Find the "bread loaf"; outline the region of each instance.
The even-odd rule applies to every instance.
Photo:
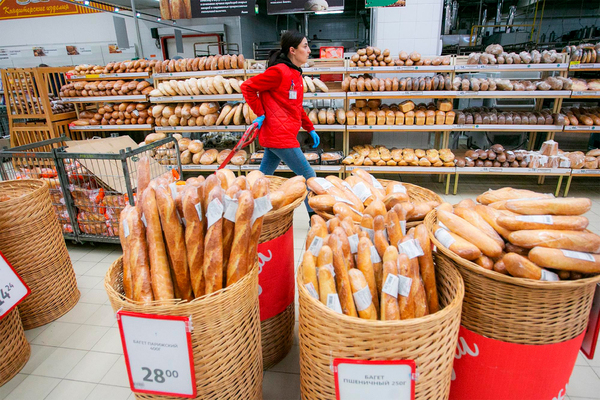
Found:
[[[356,269],[351,269],[348,273],[351,286],[356,307],[360,318],[365,319],[377,320],[378,315],[366,278],[360,270]]]
[[[538,280],[542,279],[542,269],[526,258],[514,253],[508,253],[501,259],[510,275],[517,277]]]
[[[231,250],[227,266],[227,286],[230,286],[244,277],[250,268],[247,252],[250,241],[252,230],[252,216],[254,208],[254,199],[250,191],[245,190],[240,193],[238,200],[238,206],[235,218],[235,228]]]
[[[302,271],[303,283],[311,295],[317,299],[319,299],[319,284],[317,276],[316,259],[310,251],[305,251],[304,256],[303,254]]]
[[[505,206],[507,210],[520,214],[535,215],[545,214],[554,215],[580,215],[586,213],[591,209],[591,200],[586,198],[545,198],[547,199],[525,200],[518,200],[507,202]]]
[[[434,227],[434,236],[441,244],[462,258],[473,261],[481,256],[481,251],[476,246],[454,233],[442,228],[437,223]]]
[[[577,251],[591,253],[600,253],[600,236],[590,232],[582,231],[558,230],[524,230],[512,232],[508,237],[509,241],[514,244],[521,247],[530,249],[537,246]]]
[[[438,219],[453,232],[462,237],[479,248],[482,252],[484,254],[490,257],[497,257],[502,253],[502,249],[500,245],[477,228],[459,216],[440,210],[438,213]]]
[[[321,250],[323,256],[322,258],[320,253],[317,262],[318,267],[319,297],[321,302],[326,305],[328,304],[328,298],[331,294],[337,296],[336,286],[334,278],[330,268],[332,268],[333,258],[331,249],[327,246],[323,246]]]
[[[404,294],[399,294],[398,298],[398,302],[400,317],[402,320],[411,319],[415,317],[415,308],[414,297],[411,298],[412,284],[408,292],[408,296],[402,295]],[[412,274],[411,267],[411,262],[406,254],[399,254],[397,259],[398,271],[398,275],[407,278],[411,278]]]
[[[570,251],[566,251],[561,249],[554,249],[542,247],[534,247],[529,253],[528,258],[536,264],[542,267],[566,271],[574,271],[582,273],[591,274],[600,273],[600,255]]]
[[[333,244],[332,250],[336,284],[342,311],[346,315],[358,317],[352,294],[348,273],[348,267],[346,264],[340,240],[335,234],[331,234],[329,242]]]
[[[124,293],[126,298],[133,299],[133,282],[130,259],[130,249],[129,242],[131,234],[129,223],[129,215],[131,212],[133,207],[128,204],[122,211],[120,215],[119,226],[119,237],[123,252],[123,285]]]
[[[383,291],[381,293],[381,302],[380,307],[381,319],[382,321],[395,320],[400,320],[400,310],[397,297],[397,287],[391,287],[390,290],[396,294],[396,297]],[[385,282],[388,278],[391,275],[397,278],[398,272],[398,268],[394,261],[388,261],[383,263],[383,281]]]
[[[589,223],[587,218],[580,216],[561,216],[539,215],[517,215],[513,216],[503,215],[497,219],[499,225],[509,230],[513,231],[526,230],[545,229],[550,228],[556,230],[576,230],[580,231],[586,229]]]
[[[426,226],[423,224],[419,224],[415,230],[415,238],[419,243],[424,255],[418,258],[420,273],[423,282],[427,297],[427,301],[429,313],[436,313],[439,309],[439,304],[435,274],[435,269],[433,261],[431,243]]]
[[[204,237],[204,228],[201,203],[200,199],[200,195],[203,185],[203,181],[201,184],[183,192],[182,197],[182,201],[183,217],[186,221],[185,230],[185,238],[187,257],[189,267],[192,290],[195,297],[199,297],[204,295],[205,285],[203,271],[203,265],[204,243],[198,239]]]
[[[457,207],[454,211],[455,214],[464,219],[480,230],[492,239],[504,250],[505,244],[502,238],[490,224],[473,209],[469,208]]]
[[[375,275],[374,264],[373,260],[379,259],[379,255],[372,255],[371,250],[372,246],[371,242],[368,238],[364,237],[359,239],[357,258],[357,262],[356,260],[357,267],[362,273],[370,290],[373,304],[374,304],[377,314],[379,314],[379,309],[380,307],[378,290]]]
[[[256,260],[258,243],[261,231],[262,231],[263,217],[254,218],[253,215],[252,222],[252,228],[247,254],[248,259],[247,263],[250,268]],[[256,205],[257,199],[262,199],[269,195],[269,181],[263,176],[256,179],[250,190],[251,190],[255,203],[255,209]]]

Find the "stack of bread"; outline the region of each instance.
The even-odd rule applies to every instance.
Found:
[[[73,70],[66,71],[68,75],[73,75],[104,74],[124,73],[147,72],[151,72],[153,67],[161,61],[154,60],[145,60],[141,60],[116,62],[109,63],[105,66],[83,64],[75,66]]]
[[[161,178],[150,180],[149,161],[146,157],[138,170],[138,193],[136,206],[127,206],[121,213],[119,234],[123,251],[123,282],[124,294],[128,299],[146,304],[177,299],[188,301],[216,292],[241,280],[249,272],[256,261],[258,241],[261,233],[263,216],[272,208],[269,198],[269,181],[263,176],[236,177],[230,170],[224,169],[208,177],[191,178],[184,182],[169,182]]]
[[[523,64],[528,64],[551,63],[559,62],[559,54],[554,50],[544,50],[540,53],[537,49],[530,52],[522,51],[518,54],[513,52],[509,53],[505,52],[502,46],[498,44],[493,44],[488,46],[487,46],[484,53],[471,53],[467,61],[468,64]]]
[[[521,111],[505,112],[494,108],[482,107],[475,107],[462,110],[456,112],[456,124],[469,124],[514,125],[562,125],[569,124],[565,117],[562,113],[554,113],[549,109],[544,109],[538,112],[525,112]]]
[[[575,126],[582,125],[590,126],[595,125],[600,125],[600,107],[573,107],[571,108],[565,108],[560,112],[566,115],[565,121],[565,125],[571,125]]]
[[[477,203],[470,199],[464,200],[454,206],[444,203],[437,208],[437,222],[432,232],[441,245],[463,258],[474,262],[485,269],[520,278],[551,281],[562,279],[577,279],[588,274],[600,273],[600,236],[586,230],[589,223],[588,218],[581,216],[590,210],[592,203],[588,198],[555,198],[551,195],[510,188],[504,188],[497,190],[490,190],[477,197]]]
[[[226,103],[221,107],[218,102],[207,102],[195,104],[190,102],[188,103],[160,104],[153,105],[150,109],[150,113],[155,119],[156,126],[166,127],[189,126],[208,126],[231,125],[242,125],[249,124],[257,117],[246,103]]]
[[[403,166],[444,167],[455,167],[455,157],[450,149],[443,149],[439,150],[431,149],[427,150],[406,148],[404,149],[389,149],[384,146],[359,145],[353,147],[353,151],[341,161],[344,165],[367,166],[377,165],[378,166]]]
[[[600,91],[600,79],[587,79],[589,80],[573,78],[572,81],[572,86],[570,89],[574,91]]]
[[[412,101],[407,100],[399,104],[382,105],[381,100],[377,99],[365,100],[357,99],[346,114],[346,123],[349,125],[433,125],[454,124],[455,114],[452,110],[453,106],[451,101],[447,100],[439,100],[435,103],[432,102],[427,104],[423,103],[416,105]]]
[[[600,168],[600,149],[594,149],[589,151],[584,155],[583,152],[576,152],[568,153],[569,157],[577,161],[571,163],[572,168],[577,169],[596,169]]]
[[[240,86],[244,79],[224,77],[220,75],[200,78],[191,78],[184,80],[177,80],[163,81],[158,84],[155,89],[149,92],[150,97],[175,96],[213,95],[238,94],[242,93]]]
[[[115,81],[75,81],[62,86],[60,89],[60,97],[80,97],[103,96],[115,96],[138,95],[147,95],[153,91],[154,87],[147,81],[130,81],[119,80]]]
[[[589,43],[585,43],[578,46],[571,45],[563,48],[562,52],[569,54],[570,61],[577,61],[583,64],[586,63],[595,63],[600,62],[600,42],[595,45]]]
[[[134,103],[127,102],[123,103],[105,103],[99,106],[95,112],[86,110],[79,113],[79,118],[71,123],[76,126],[101,125],[136,125],[147,124],[154,125],[155,119],[148,109],[150,105],[149,103]]]
[[[225,70],[230,69],[241,69],[245,68],[245,60],[243,54],[235,55],[219,55],[173,60],[158,61],[155,66],[154,72],[159,73],[195,71]]]
[[[437,74],[432,77],[428,77],[388,78],[378,78],[368,74],[364,74],[357,77],[346,77],[342,83],[342,90],[352,92],[375,91],[420,91],[443,90],[460,90],[452,88],[452,82],[449,75]]]
[[[404,320],[422,317],[437,312],[439,308],[431,246],[426,227],[421,224],[405,233],[408,210],[413,206],[409,203],[402,203],[388,210],[365,210],[358,226],[351,217],[340,214],[326,222],[317,215],[312,217],[302,264],[302,282],[313,297],[340,314],[372,320]]]
[[[405,51],[401,51],[396,59],[392,58],[390,50],[386,49],[382,50],[376,47],[369,46],[359,50],[350,58],[350,67],[365,67],[404,66],[410,66],[414,65],[419,66],[423,65],[428,66],[450,65],[450,57],[438,57],[422,58],[421,54],[414,51],[409,54]]]
[[[329,89],[325,83],[316,77],[304,76],[302,78],[304,83],[303,84],[303,92],[306,93],[310,91],[311,93],[320,92],[326,93],[329,92]]]
[[[346,111],[342,108],[335,109],[331,108],[315,108],[311,109],[305,108],[305,112],[307,113],[308,117],[313,124],[320,124],[335,125],[333,124],[346,125]]]
[[[460,91],[530,91],[541,90],[545,91],[554,90],[574,90],[575,83],[574,79],[559,76],[553,77],[548,77],[543,80],[533,82],[531,81],[522,81],[505,79],[483,78],[462,78],[457,76],[452,81],[451,90]]]

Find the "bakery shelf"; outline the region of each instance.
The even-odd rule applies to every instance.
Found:
[[[490,125],[478,124],[474,125],[468,124],[470,125],[453,125],[453,131],[505,131],[512,132],[516,131],[523,132],[547,132],[552,131],[557,132],[563,130],[563,126],[559,125],[504,125],[496,124]]]
[[[244,171],[260,170],[260,164],[246,164],[241,166],[241,170]],[[277,166],[276,172],[292,172],[292,170],[286,165],[281,165]]]
[[[600,71],[600,63],[587,63],[583,64],[579,63],[577,64],[573,64],[569,65],[569,70],[572,71],[578,71],[582,70],[587,71]]]
[[[456,92],[456,97],[463,98],[535,98],[533,99],[542,98],[567,98],[571,96],[571,91],[565,90],[556,90],[546,91],[537,90],[533,91],[460,91]]]
[[[347,125],[348,132],[377,131],[399,132],[408,131],[451,131],[454,125]]]
[[[405,66],[363,67],[348,67],[347,70],[350,73],[393,73],[402,72],[409,73],[413,72],[418,73],[427,72],[425,73],[434,72],[449,72],[454,70],[454,66],[450,65],[428,66]]]
[[[313,75],[318,74],[316,75],[323,74],[341,74],[346,73],[347,69],[344,67],[311,67],[307,68],[302,68],[303,75],[304,74]]]
[[[120,125],[96,125],[78,126],[70,124],[69,129],[73,131],[147,131],[152,130],[152,124]]]
[[[64,102],[81,103],[111,102],[134,102],[147,101],[147,95],[130,95],[128,96],[101,96],[79,97],[66,97],[61,98]]]
[[[470,64],[464,65],[455,65],[454,70],[459,73],[468,72],[513,72],[536,71],[568,71],[568,63],[541,63],[539,64],[506,64],[484,65],[474,65]]]
[[[311,93],[313,92],[308,92],[303,94],[303,96],[304,100],[319,99],[345,99],[346,97],[346,93],[344,92],[325,92],[327,93],[319,92]]]
[[[372,173],[396,173],[403,174],[401,173],[412,174],[454,174],[456,170],[456,167],[429,167],[407,166],[363,166],[347,165],[347,169],[359,168]]]
[[[585,99],[586,98],[593,98],[595,99],[600,98],[600,91],[573,91],[570,97],[573,98]]]
[[[265,69],[246,69],[245,71],[245,75],[248,76],[257,75],[262,73],[265,72]]]
[[[323,173],[341,173],[345,172],[345,170],[344,165],[311,165],[311,166],[316,172]]]
[[[600,131],[600,126],[596,126],[578,125],[579,126],[567,125],[569,126],[564,126],[564,131],[574,131],[583,132]]]
[[[229,69],[227,70],[216,70],[194,71],[179,72],[169,73],[154,73],[152,76],[153,79],[164,80],[168,80],[172,79],[183,78],[188,79],[194,77],[203,77],[220,75],[223,76],[241,76],[245,75],[245,69]]]
[[[165,133],[172,132],[210,132],[214,131],[229,132],[238,132],[245,131],[248,127],[245,125],[234,125],[216,126],[187,126],[165,127],[156,127],[155,130],[157,132],[161,132]]]
[[[584,176],[599,176],[600,174],[600,169],[572,169],[571,171],[571,175]]]
[[[186,165],[182,165],[182,171],[190,172],[195,171],[215,171],[218,169],[220,165],[218,164],[203,165],[201,164],[188,164]],[[237,173],[238,172],[240,171],[240,166],[228,164],[225,168],[229,169]]]
[[[509,167],[505,168],[501,167],[466,167],[460,168],[456,167],[456,173],[462,175],[475,175],[479,174],[490,175],[533,175],[538,176],[542,175],[551,176],[567,176],[571,173],[571,168],[515,168]]]
[[[341,132],[345,131],[346,127],[345,125],[331,124],[333,125],[321,124],[315,124],[314,127],[316,131],[324,131],[337,132]],[[301,130],[302,131],[306,132],[305,131],[302,127]]]
[[[459,92],[457,91],[372,91],[370,92],[365,91],[361,92],[347,92],[348,99],[365,99],[378,98],[382,99],[399,98],[413,98],[417,97],[424,98],[449,98],[456,97]]]
[[[74,75],[66,74],[67,80],[93,80],[126,79],[145,79],[149,78],[149,72],[133,72],[131,73],[120,73],[98,74]]]
[[[201,102],[206,101],[243,101],[243,94],[224,94],[222,95],[210,95],[176,96],[172,96],[150,97],[150,101],[153,103],[167,103],[184,102],[197,101]]]

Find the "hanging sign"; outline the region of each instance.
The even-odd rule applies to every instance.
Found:
[[[160,0],[160,4],[161,18],[166,19],[185,19],[209,17],[240,16],[254,14],[255,0],[198,0],[194,1],[186,0]]]
[[[336,395],[336,400],[362,400],[366,399],[387,400],[413,400],[415,396],[415,387],[416,365],[413,360],[383,360],[375,361],[337,358],[333,360]]]
[[[0,319],[4,318],[7,314],[15,308],[24,298],[30,294],[30,289],[16,272],[12,266],[0,251]]]
[[[344,11],[344,0],[267,0],[267,13],[270,14],[304,13],[309,12],[321,12]]]
[[[369,8],[370,7],[405,7],[406,5],[406,0],[366,0],[366,2],[365,7]]]
[[[58,0],[46,0],[42,1],[36,0],[2,0],[0,3],[0,20],[7,19],[14,19],[36,17],[41,17],[62,15],[79,14],[96,13],[102,11]],[[110,7],[98,5],[97,3],[89,2],[97,8],[104,9],[108,11]]]
[[[195,398],[197,393],[191,338],[191,317],[145,314],[129,312],[120,310],[117,314],[118,322],[131,389],[133,392],[189,398]]]

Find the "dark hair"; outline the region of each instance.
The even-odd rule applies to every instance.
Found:
[[[282,49],[272,50],[270,51],[268,61],[269,59],[268,65],[273,65],[274,61],[282,54],[287,56],[291,47],[296,48],[301,44],[305,37],[305,36],[297,31],[293,30],[288,30],[282,35],[280,44]]]

